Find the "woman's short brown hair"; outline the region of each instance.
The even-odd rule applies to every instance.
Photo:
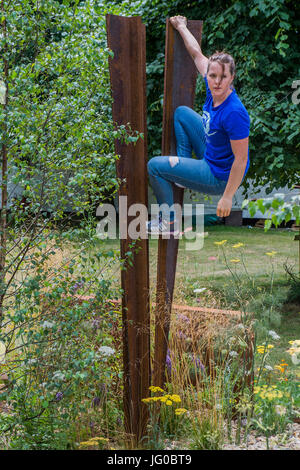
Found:
[[[218,62],[221,66],[224,73],[224,66],[226,63],[229,64],[229,70],[232,76],[235,75],[236,68],[235,66],[235,62],[232,56],[224,51],[218,52],[220,51],[216,51],[214,54],[209,57],[208,67],[207,68],[207,72],[208,72],[210,64],[213,62]]]

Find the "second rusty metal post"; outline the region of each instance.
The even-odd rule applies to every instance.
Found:
[[[119,202],[119,224],[127,229],[131,219],[127,215],[127,209],[134,204],[139,203],[147,207],[148,187],[147,171],[146,94],[146,52],[145,29],[140,17],[123,17],[112,15],[106,15],[107,27],[108,47],[113,51],[114,56],[109,63],[113,103],[113,119],[118,126],[130,124],[131,129],[144,134],[144,140],[140,139],[134,144],[127,144],[119,140],[115,142],[116,153],[120,155],[117,165],[117,175],[122,181],[118,195],[128,197],[123,221],[121,211],[124,203]],[[125,432],[132,437],[133,445],[137,444],[145,432],[148,416],[147,406],[140,401],[149,395],[150,377],[150,335],[149,284],[149,264],[148,239],[136,239],[134,248],[129,247],[133,241],[127,233],[127,238],[121,240],[121,257],[125,262],[125,269],[121,270],[123,331],[124,402]],[[128,252],[133,252],[133,257],[130,263],[126,261]]]
[[[180,35],[172,26],[167,18],[166,31],[165,59],[164,96],[163,119],[162,156],[176,155],[176,144],[173,121],[174,110],[181,105],[193,107],[194,102],[197,73],[195,65],[187,51]],[[155,333],[155,343],[154,362],[153,385],[163,387],[165,378],[165,367],[168,344],[168,339],[170,324],[170,317],[175,278],[178,248],[179,240],[172,237],[168,240],[160,238],[158,242],[158,256],[157,279]],[[200,45],[203,21],[191,20],[186,24]],[[173,185],[174,197],[174,203],[183,204],[183,190]]]

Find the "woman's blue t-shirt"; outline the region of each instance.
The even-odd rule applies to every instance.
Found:
[[[237,140],[245,138],[249,136],[250,128],[250,119],[247,111],[234,89],[224,102],[214,108],[212,95],[208,85],[206,75],[204,78],[207,92],[206,96],[206,100],[203,107],[203,113],[202,117],[206,138],[206,149],[204,157],[210,167],[212,172],[217,178],[227,181],[229,176],[234,157],[231,146],[230,140]],[[245,176],[248,170],[250,162],[249,157],[249,148],[248,151],[248,159],[246,169],[244,175]]]

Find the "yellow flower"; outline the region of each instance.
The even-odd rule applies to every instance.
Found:
[[[168,394],[161,397],[158,397],[158,399],[162,402],[167,404],[168,405],[172,404],[174,401],[174,403],[178,403],[182,401],[178,395],[170,395]]]
[[[150,386],[149,389],[150,391],[155,392],[162,392],[163,394],[164,390],[157,386]]]
[[[184,413],[188,411],[184,408],[178,408],[176,409],[175,410],[175,414],[179,416],[180,415],[184,414]]]
[[[300,353],[300,340],[293,340],[288,343],[291,344],[291,348],[290,348],[285,352],[287,352],[291,355],[298,355],[296,354]]]
[[[96,446],[98,445],[97,441],[94,441],[90,440],[88,441],[80,442],[79,448],[80,447]]]
[[[177,403],[181,402],[181,397],[180,399],[179,395],[174,395],[176,394],[172,395],[170,396],[172,397],[170,397],[173,402]]]
[[[243,244],[245,243],[239,243],[241,242],[237,243],[231,247],[235,248],[239,248],[245,245]]]
[[[240,262],[240,259],[231,259],[230,261],[234,263],[236,263]]]
[[[180,403],[181,401],[181,399],[179,395],[174,394],[172,395],[168,394],[160,397],[158,397],[156,398],[162,402],[162,403],[166,403],[168,405],[172,404],[173,402],[176,403]]]
[[[262,354],[263,354],[269,349],[271,349],[275,346],[271,344],[267,344],[269,345],[261,345],[257,346],[257,353]]]
[[[289,344],[295,345],[296,347],[296,345],[300,345],[300,340],[293,340],[288,342],[290,343]]]
[[[220,241],[214,242],[214,244],[220,246],[220,245],[224,245],[227,241],[228,240],[224,240]]]
[[[156,402],[160,400],[161,400],[162,397],[157,396],[155,397],[150,397],[143,399],[142,398],[142,402],[146,403],[147,405],[147,403]]]
[[[268,386],[269,385],[264,385],[261,387],[254,387],[254,393],[259,395],[258,396],[262,399],[266,399],[270,401],[277,398],[281,398],[283,397],[283,393],[279,390],[276,389],[276,385]]]
[[[108,442],[109,440],[108,438],[100,437],[96,437],[92,438],[88,441],[104,441]]]
[[[160,401],[163,403],[165,403],[167,401],[168,397],[168,394],[167,396],[159,397]]]
[[[146,398],[142,399],[143,404],[144,403],[148,403],[151,402],[151,398],[149,397],[150,398]]]
[[[291,356],[294,355],[298,355],[300,352],[300,347],[298,348],[291,348],[287,351]]]
[[[276,254],[278,253],[275,251],[270,251],[272,252],[267,252],[265,253],[266,255],[271,257],[275,255]]]
[[[90,447],[98,446],[98,444],[100,441],[105,442],[109,442],[109,439],[101,437],[95,437],[88,440],[89,441],[84,441],[79,443],[79,448]]]
[[[171,400],[173,402],[177,403],[181,402],[181,398],[179,397],[180,396],[175,394],[171,395],[167,394],[162,397],[158,397],[162,402],[166,402],[167,400]]]

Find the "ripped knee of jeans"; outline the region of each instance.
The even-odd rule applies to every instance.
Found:
[[[169,159],[170,166],[173,168],[174,167],[179,163],[179,159],[178,156],[170,156]]]

